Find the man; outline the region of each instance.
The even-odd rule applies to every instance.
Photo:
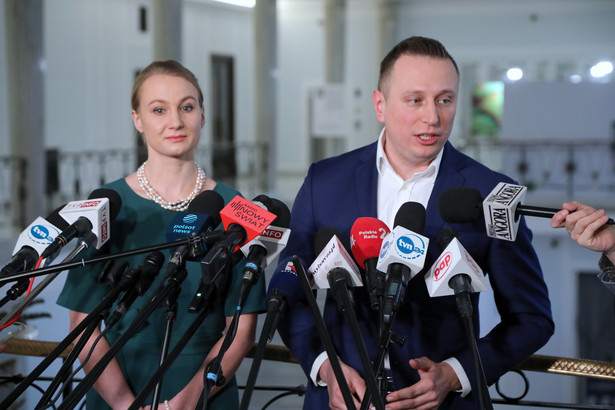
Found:
[[[574,201],[570,203],[564,203],[561,210],[552,217],[551,224],[552,228],[559,228],[564,227],[573,240],[588,249],[595,251],[603,252],[598,264],[601,271],[599,277],[602,283],[615,294],[615,225],[606,224],[609,218],[603,209],[597,210],[585,204]]]
[[[429,298],[423,275],[441,253],[435,241],[437,234],[445,225],[438,213],[437,201],[441,192],[454,187],[465,186],[477,188],[484,197],[501,181],[512,182],[510,178],[492,171],[454,149],[448,141],[455,117],[459,85],[459,73],[455,61],[438,41],[421,37],[411,37],[396,45],[382,61],[378,89],[372,93],[377,119],[385,125],[378,141],[348,153],[313,164],[295,200],[291,220],[292,233],[287,246],[281,255],[279,268],[283,269],[293,255],[298,255],[307,267],[315,258],[312,243],[315,233],[322,227],[334,227],[347,238],[355,219],[366,216],[379,218],[391,227],[399,206],[408,201],[420,202],[426,209],[424,236],[431,238],[424,270],[408,282],[404,303],[399,310],[392,331],[408,340],[403,344],[390,346],[387,374],[393,378],[392,392],[386,395],[387,409],[415,408],[474,409],[478,407],[479,396],[472,356],[453,296]],[[502,322],[477,342],[487,381],[491,383],[544,345],[553,332],[550,304],[538,260],[531,245],[531,233],[522,219],[516,243],[487,238],[483,221],[452,224],[464,246],[489,276]],[[299,302],[280,322],[278,329],[286,345],[290,348],[314,383],[309,385],[304,405],[305,409],[345,408],[345,404],[314,325],[314,321],[305,303]],[[326,299],[324,319],[334,344],[357,407],[365,392],[364,372],[350,329],[338,312],[334,298],[329,294]],[[378,312],[371,310],[365,288],[355,288],[355,308],[367,351],[373,361],[378,351]],[[478,336],[478,294],[472,294],[475,332]]]

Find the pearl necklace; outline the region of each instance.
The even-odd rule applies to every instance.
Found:
[[[148,197],[163,208],[168,210],[179,211],[185,211],[190,203],[201,191],[207,176],[203,170],[195,163],[197,170],[196,186],[187,198],[172,202],[166,200],[150,185],[145,173],[145,168],[147,161],[146,161],[137,169],[137,178],[140,186]]]

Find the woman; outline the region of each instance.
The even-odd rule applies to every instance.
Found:
[[[152,63],[141,72],[135,81],[132,93],[132,116],[135,126],[147,143],[148,159],[134,173],[104,186],[119,193],[122,200],[121,210],[111,226],[111,239],[101,250],[111,254],[165,242],[165,231],[178,210],[185,210],[192,199],[203,190],[214,190],[227,202],[239,192],[209,178],[194,160],[194,153],[205,121],[202,92],[195,76],[179,63],[170,60]],[[214,309],[165,375],[162,386],[159,409],[194,409],[203,389],[203,371],[207,363],[215,357],[222,343],[224,331],[230,324],[238,298],[241,266],[235,266],[227,295],[219,295]],[[87,396],[87,408],[128,408],[138,393],[158,367],[165,324],[165,309],[157,309],[140,332],[127,344],[106,368]],[[262,276],[260,282],[254,286],[245,305],[233,343],[224,356],[222,367],[227,383],[222,387],[214,387],[209,394],[208,408],[238,408],[237,386],[233,376],[246,353],[253,344],[257,314],[265,309],[265,286]],[[108,287],[95,281],[99,267],[87,268],[70,271],[65,286],[58,300],[59,304],[70,309],[70,325],[72,330],[102,298]],[[177,320],[174,324],[170,348],[172,348],[196,316],[186,312],[202,276],[199,263],[187,262],[188,273],[178,300]],[[93,356],[86,362],[85,371],[90,370],[129,325],[141,306],[161,280],[161,274],[145,296],[138,299],[127,313],[96,346]],[[130,267],[135,267],[144,260],[144,254],[127,259]],[[83,360],[100,330],[93,335],[79,357]]]

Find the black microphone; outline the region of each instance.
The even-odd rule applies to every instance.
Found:
[[[362,281],[358,267],[346,249],[342,242],[342,236],[340,232],[333,228],[329,227],[325,227],[318,230],[314,236],[313,245],[314,252],[318,255],[308,270],[313,274],[314,283],[313,287],[320,289],[331,288],[334,296],[341,312],[346,310],[342,299],[340,293],[343,289],[348,291],[355,286],[362,286]]]
[[[383,222],[376,218],[370,217],[361,217],[356,220],[351,229],[351,250],[353,255],[359,266],[365,269],[365,284],[370,296],[370,303],[373,310],[379,310],[382,300],[383,292],[385,284],[385,273],[376,269],[378,258],[383,240],[390,231],[387,225]]]
[[[41,257],[46,258],[52,255],[69,242],[75,237],[83,237],[92,232],[96,235],[97,241],[96,248],[100,248],[109,238],[110,234],[109,224],[118,214],[122,205],[122,201],[120,196],[115,190],[101,188],[93,191],[90,195],[87,200],[69,202],[59,213],[70,225],[60,233],[48,247],[42,252]]]
[[[459,187],[450,189],[443,192],[438,199],[439,212],[444,222],[459,223],[471,222],[483,215],[485,220],[487,235],[494,238],[511,241],[515,241],[520,215],[547,218],[551,218],[562,209],[532,206],[520,204],[524,201],[527,190],[525,186],[501,182],[483,199],[478,190],[470,187]],[[606,223],[611,225],[615,224],[611,217]]]
[[[238,195],[225,206],[220,213],[226,229],[221,237],[209,250],[201,260],[202,278],[198,288],[188,308],[189,312],[195,313],[201,310],[213,286],[219,291],[229,282],[226,273],[238,259],[233,257],[236,251],[248,241],[259,235],[274,219],[275,215],[262,207],[243,198]]]
[[[160,251],[154,251],[135,269],[131,269],[125,273],[120,280],[120,285],[123,289],[127,289],[120,299],[116,308],[105,322],[107,328],[112,327],[126,312],[136,300],[138,296],[143,296],[149,288],[162,267],[165,257]]]
[[[430,296],[434,297],[456,295],[460,312],[464,316],[471,316],[472,310],[469,298],[463,299],[459,295],[488,290],[488,286],[482,270],[462,245],[455,230],[450,227],[445,227],[438,233],[437,241],[443,252],[434,263],[425,278],[425,282]]]
[[[486,380],[477,345],[473,322],[473,308],[470,293],[483,291],[488,289],[482,270],[461,244],[456,231],[450,227],[445,227],[438,233],[437,241],[443,251],[440,257],[435,261],[425,279],[427,288],[431,297],[445,296],[455,294],[457,309],[463,324],[471,351],[476,373],[477,383],[480,389],[478,393],[481,409],[493,409]]]
[[[190,203],[185,212],[178,212],[167,229],[166,234],[166,238],[170,241],[182,239],[212,230],[221,223],[220,212],[224,206],[224,201],[221,195],[214,191],[206,190],[197,195]],[[165,278],[175,275],[179,268],[185,265],[186,260],[196,260],[201,256],[204,251],[199,242],[192,245],[186,244],[180,245],[174,249],[165,270],[164,275]]]
[[[423,231],[425,222],[425,209],[422,204],[415,202],[406,202],[400,208],[395,216],[394,229],[384,238],[377,266],[378,270],[386,273],[383,308],[384,323],[390,323],[394,314],[404,302],[406,287],[411,278],[421,271],[424,266],[429,239],[421,235]]]
[[[287,307],[287,310],[291,310],[296,305],[303,295],[303,290],[297,276],[297,272],[293,264],[292,258],[288,258],[283,268],[275,271],[270,279],[268,289],[268,297],[271,301],[273,297],[280,305],[283,301]]]
[[[258,278],[263,269],[267,267],[279,254],[285,248],[290,232],[290,211],[284,202],[262,195],[255,198],[253,202],[260,201],[266,208],[269,211],[276,215],[274,221],[258,236],[243,246],[241,250],[246,257],[243,282],[248,286],[249,283],[254,283]]]
[[[59,210],[65,206],[63,205],[53,211],[45,218],[39,217],[34,220],[19,236],[11,258],[7,264],[0,270],[0,277],[6,275],[33,269],[39,258],[39,256],[61,231],[69,225],[64,219],[59,216]]]

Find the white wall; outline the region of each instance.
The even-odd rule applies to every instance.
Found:
[[[277,100],[278,107],[276,121],[277,144],[276,149],[278,172],[278,188],[284,199],[294,197],[306,173],[309,164],[310,152],[308,129],[307,91],[309,86],[321,84],[324,77],[324,48],[323,5],[322,1],[300,0],[278,0],[277,18],[278,38],[278,77]]]
[[[135,70],[142,68],[150,62],[152,54],[151,47],[151,31],[146,34],[138,32],[138,6],[148,3],[144,1],[96,0],[85,2],[77,0],[47,0],[44,9],[44,47],[47,64],[45,83],[45,135],[48,148],[56,147],[66,151],[101,150],[116,148],[129,148],[135,145],[135,135],[130,114],[130,94]]]

